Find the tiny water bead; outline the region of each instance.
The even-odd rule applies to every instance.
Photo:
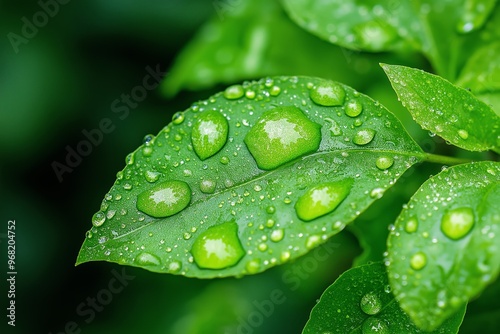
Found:
[[[242,98],[241,97],[246,93],[241,85],[233,85],[228,87],[227,87],[223,94],[223,95],[225,98],[230,100]]]
[[[381,170],[385,170],[389,168],[394,164],[394,160],[392,157],[386,156],[380,156],[382,157],[378,157],[376,161],[376,167]]]
[[[276,107],[263,113],[256,124],[246,135],[244,141],[253,157],[256,161],[259,168],[266,170],[272,170],[283,164],[306,154],[314,152],[318,149],[321,139],[321,126],[309,120],[299,108],[291,106],[284,106],[282,107]]]
[[[247,263],[245,267],[247,272],[250,274],[254,274],[259,272],[260,270],[260,260],[256,259],[253,259]]]
[[[214,110],[212,110],[200,114],[193,127],[191,137],[195,152],[201,160],[205,160],[220,151],[227,141],[229,127],[227,119],[219,112]]]
[[[161,264],[160,259],[156,256],[146,252],[142,252],[136,256],[134,260],[138,265],[143,266],[150,266],[154,265],[156,266]]]
[[[390,332],[388,325],[382,320],[375,317],[370,317],[364,320],[362,327],[362,333],[365,334],[389,334]]]
[[[144,191],[137,196],[137,209],[155,218],[159,218],[171,216],[181,211],[188,206],[191,200],[191,190],[187,183],[182,181],[172,180],[170,181],[163,182],[148,190]]]
[[[353,179],[345,179],[341,181],[325,183],[315,186],[306,191],[297,201],[295,205],[295,209],[298,216],[301,220],[310,221],[324,215],[334,211],[337,207],[348,195],[351,189],[353,183]]]
[[[311,89],[310,94],[310,98],[317,104],[323,106],[340,106],[344,104],[345,96],[345,91],[343,87],[339,84],[334,82],[326,81],[317,85]]]
[[[363,312],[369,315],[374,315],[378,313],[379,313],[382,308],[382,303],[380,299],[377,295],[377,294],[373,292],[369,292],[363,296],[360,302],[360,306]]]
[[[362,146],[365,145],[369,144],[373,139],[376,133],[376,131],[372,129],[363,129],[359,131],[354,135],[353,140],[352,140],[354,144]]]
[[[463,139],[464,140],[468,139],[469,135],[468,131],[461,129],[457,131],[459,132],[458,133],[459,137]]]
[[[216,188],[216,181],[208,179],[205,179],[200,182],[200,189],[203,193],[210,194],[214,193]]]
[[[425,267],[425,266],[427,263],[427,257],[425,253],[421,252],[416,252],[410,259],[410,265],[412,269],[416,270],[420,270]]]
[[[458,240],[466,236],[471,230],[474,224],[474,213],[472,209],[468,207],[460,207],[454,209],[448,210],[443,216],[441,222],[441,229],[444,234],[449,238],[453,240]]]
[[[177,112],[173,115],[172,119],[172,123],[176,125],[178,125],[182,123],[184,121],[185,117],[183,112]]]
[[[213,226],[209,228],[198,236],[193,245],[191,252],[198,267],[206,269],[221,269],[233,266],[238,263],[245,254],[245,252],[238,237],[238,226],[233,220],[219,225]]]
[[[270,237],[271,241],[276,242],[278,242],[282,240],[284,236],[284,230],[282,229],[276,229],[271,232],[271,236]]]
[[[101,211],[95,213],[92,218],[92,224],[97,227],[103,225],[106,219],[106,218],[105,214]]]
[[[406,223],[404,228],[407,233],[413,233],[417,231],[418,226],[418,222],[416,218],[417,217],[411,217]]]
[[[348,102],[345,108],[345,114],[350,117],[356,117],[360,115],[363,109],[363,105],[359,102],[355,100],[352,100]]]

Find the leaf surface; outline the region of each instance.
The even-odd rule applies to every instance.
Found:
[[[424,154],[408,135],[397,119],[380,104],[340,83],[309,77],[278,77],[230,87],[206,100],[195,103],[187,111],[174,114],[173,121],[156,136],[147,135],[143,145],[127,157],[125,169],[117,174],[117,181],[105,196],[100,209],[93,217],[93,228],[88,232],[76,263],[101,260],[142,267],[152,271],[203,277],[230,276],[256,273],[304,254],[341,230],[377,199],[413,164],[422,160]],[[192,142],[199,141],[204,161],[197,155]],[[219,129],[227,134],[227,141],[221,149]],[[223,115],[227,123],[214,116],[214,111]]]
[[[500,200],[500,164],[493,162],[481,162],[455,166],[447,169],[425,182],[402,211],[388,239],[388,255],[387,259],[390,284],[401,306],[421,328],[431,330],[437,327],[447,318],[480,292],[497,277],[500,269],[500,212],[498,204]]]
[[[454,85],[440,77],[420,70],[402,66],[382,64],[382,66],[399,98],[403,104],[422,127],[438,135],[456,146],[473,151],[483,151],[491,149],[498,150],[500,146],[500,119],[491,108],[468,91]]]
[[[353,268],[344,273],[329,287],[325,291],[311,313],[310,318],[303,330],[303,334],[330,333],[354,334],[385,333],[426,333],[415,326],[408,316],[399,306],[390,290],[388,283],[386,270],[382,263],[374,263]],[[437,329],[429,333],[457,333],[465,312],[465,305]]]

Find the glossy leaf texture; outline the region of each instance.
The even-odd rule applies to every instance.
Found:
[[[337,47],[319,39],[300,28],[288,18],[277,0],[240,0],[238,1],[217,1],[213,2],[216,15],[199,29],[195,36],[186,45],[176,58],[172,67],[162,85],[162,91],[168,96],[172,96],[183,89],[193,90],[210,88],[217,84],[226,85],[240,81],[276,75],[308,75],[332,78],[353,85],[357,82],[360,86],[363,81],[352,75],[352,71],[347,71],[349,61],[355,62],[359,58],[357,54],[348,55]],[[368,72],[359,75],[377,75],[377,68],[372,66]],[[365,66],[363,72],[367,71]]]
[[[402,66],[382,64],[382,66],[399,98],[402,103],[422,127],[438,135],[454,145],[471,151],[500,150],[500,117],[487,105],[478,99],[470,92],[454,85],[440,77],[420,70]]]
[[[420,333],[427,333],[416,327],[406,313],[400,308],[391,291],[387,278],[386,269],[382,263],[374,263],[353,268],[344,273],[329,287],[325,290],[318,303],[313,309],[309,319],[302,333],[307,334],[325,333],[354,334],[374,334],[405,333],[409,334]],[[445,334],[457,333],[465,313],[465,305],[439,327],[430,333],[441,333]]]
[[[277,77],[233,86],[173,116],[173,121],[156,136],[146,136],[144,145],[127,157],[127,166],[117,174],[117,180],[102,202],[101,210],[93,216],[94,226],[88,233],[78,258],[78,263],[95,260],[103,260],[141,267],[154,271],[181,274],[188,276],[207,277],[253,274],[302,255],[341,230],[393,185],[406,169],[423,158],[424,154],[409,136],[395,117],[377,102],[340,83],[307,77]],[[202,152],[213,152],[200,159],[193,147],[202,137],[204,145],[210,146],[211,137],[217,150],[206,147]],[[218,130],[226,124],[227,142],[220,150]],[[220,113],[227,121],[214,124],[213,112]]]
[[[476,43],[478,36],[472,33],[485,25],[491,13],[495,8],[495,1],[489,0],[469,0],[421,1],[417,2],[385,0],[381,1],[325,0],[311,2],[306,0],[284,0],[284,5],[291,18],[300,26],[323,39],[346,48],[364,51],[390,51],[411,49],[420,51],[425,54],[439,74],[448,78],[453,79],[464,54],[468,54],[470,47]],[[467,43],[469,50],[461,47]],[[448,43],[440,43],[444,39]]]
[[[500,187],[500,164],[496,162],[480,162],[450,167],[425,182],[404,208],[388,238],[388,255],[386,261],[391,286],[401,306],[418,326],[424,329],[431,330],[437,327],[447,318],[480,292],[497,277],[500,269]]]

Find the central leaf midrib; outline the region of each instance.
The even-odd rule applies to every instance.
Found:
[[[293,164],[301,159],[307,159],[317,157],[322,155],[335,154],[342,152],[353,153],[382,153],[402,155],[410,157],[416,157],[423,161],[426,153],[420,152],[405,152],[389,150],[365,149],[346,149],[348,150],[328,151],[316,152],[306,156],[295,159],[285,164],[274,170],[264,172],[251,179],[235,185],[222,191],[216,192],[206,197],[193,202],[188,207],[188,209],[198,204],[225,193],[245,186],[251,183],[267,177],[280,170],[284,166],[288,166]],[[154,220],[125,233],[109,240],[116,240],[129,235],[129,234],[137,232],[146,227],[158,223],[158,220]],[[97,245],[93,247],[99,246]]]

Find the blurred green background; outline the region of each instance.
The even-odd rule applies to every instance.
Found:
[[[382,259],[388,226],[398,214],[401,206],[425,178],[439,171],[439,166],[426,166],[418,171],[410,170],[382,200],[378,208],[370,209],[349,229],[329,241],[322,249],[328,253],[326,257],[314,252],[294,262],[253,277],[203,280],[155,274],[140,269],[102,262],[88,263],[75,267],[76,256],[104,195],[114,182],[116,172],[124,168],[124,157],[142,143],[142,138],[149,133],[156,134],[171,120],[172,114],[232,83],[272,75],[315,75],[339,80],[379,100],[402,119],[406,127],[424,149],[430,152],[455,154],[438,138],[429,136],[416,125],[398,102],[379,66],[379,62],[398,63],[428,69],[427,61],[415,54],[369,54],[343,49],[326,43],[296,27],[275,2],[263,2],[249,10],[242,0],[209,1],[111,0],[21,2],[0,0],[0,150],[1,219],[0,242],[2,254],[6,254],[8,220],[16,220],[16,328],[7,326],[6,316],[2,315],[1,333],[300,333],[312,308],[324,289],[351,265],[362,249],[355,236],[359,231],[370,231],[375,240],[362,240],[362,246],[372,250],[357,259],[357,263]],[[109,119],[113,126],[71,170],[56,176],[54,162],[64,164],[69,150],[74,149],[86,138],[84,133],[98,128],[103,119]],[[113,103],[143,84],[148,67],[166,72],[166,82],[130,106],[126,117],[113,108]],[[260,60],[249,65],[245,60],[252,59],[260,49]],[[270,307],[268,301],[277,293],[282,297]],[[2,279],[0,294],[7,294],[6,280]],[[25,27],[27,21],[39,23],[35,30]],[[7,272],[7,257],[2,255],[2,268]],[[2,296],[2,310],[7,308],[7,300]],[[117,275],[127,277],[120,284]]]

